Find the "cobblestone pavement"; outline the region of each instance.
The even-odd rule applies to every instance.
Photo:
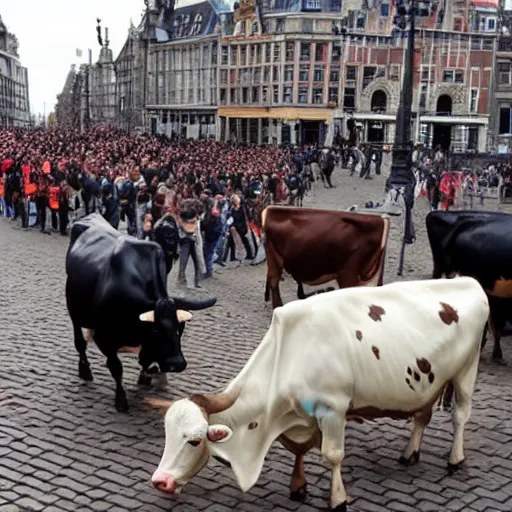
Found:
[[[303,506],[288,500],[288,486],[294,460],[277,444],[271,449],[257,485],[245,495],[238,489],[230,470],[213,461],[176,497],[166,497],[151,488],[150,477],[159,462],[164,444],[163,422],[160,414],[143,404],[144,392],[136,387],[137,365],[128,355],[124,358],[126,388],[131,407],[129,415],[116,414],[112,380],[96,348],[90,347],[94,384],[79,381],[71,325],[66,312],[64,292],[64,260],[68,239],[25,231],[0,218],[0,511],[166,511],[309,511],[325,509],[329,500],[330,472],[317,453],[308,454],[306,468],[311,493]],[[343,475],[351,499],[350,511],[512,511],[512,369],[489,363],[490,347],[483,354],[471,420],[466,429],[466,465],[461,472],[450,478],[445,470],[452,437],[449,414],[437,411],[425,434],[421,462],[412,468],[401,467],[397,461],[408,437],[410,426],[403,422],[382,421],[348,427]],[[202,294],[216,294],[220,300],[213,309],[197,313],[186,330],[183,346],[189,365],[183,374],[171,376],[166,392],[150,393],[175,399],[196,392],[210,392],[226,384],[240,370],[265,333],[271,317],[271,307],[263,301],[265,265],[224,269],[204,284]],[[313,199],[304,206],[340,208],[382,198],[383,176],[367,182],[349,178],[344,170],[335,172],[336,190],[326,190],[319,184]],[[432,270],[424,223],[426,204],[421,200],[414,210],[418,241],[406,250],[405,279],[427,278]],[[398,221],[393,221],[386,266],[386,282],[395,280],[400,232]],[[295,287],[289,279],[282,284],[284,300],[294,299]],[[512,362],[510,339],[504,339],[505,356]],[[169,284],[176,290],[176,276],[174,271]]]

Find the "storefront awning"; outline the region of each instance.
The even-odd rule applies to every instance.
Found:
[[[469,117],[447,116],[420,116],[420,123],[435,124],[465,125],[488,125],[489,122],[487,117]]]
[[[283,119],[289,121],[301,120],[324,121],[331,121],[333,113],[331,109],[321,108],[279,107],[273,108],[264,108],[259,107],[253,108],[227,107],[218,107],[218,114],[220,117],[241,118]]]

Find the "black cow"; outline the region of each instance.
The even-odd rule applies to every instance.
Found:
[[[448,277],[455,273],[473,277],[478,280],[488,295],[490,308],[489,326],[494,339],[493,358],[495,362],[504,363],[500,344],[501,334],[506,322],[512,318],[512,215],[499,212],[473,211],[455,211],[451,212],[433,211],[426,216],[426,225],[434,262],[433,278]],[[486,341],[484,332],[483,347]]]
[[[163,251],[157,243],[138,240],[120,233],[98,214],[92,214],[75,223],[72,228],[70,244],[66,259],[67,282],[66,287],[67,306],[73,324],[75,345],[79,355],[79,377],[89,382],[93,379],[86,353],[87,341],[94,340],[101,351],[107,358],[107,365],[116,383],[115,404],[118,411],[125,411],[129,408],[122,384],[122,366],[117,353],[124,347],[140,347],[140,350],[127,350],[139,352],[139,362],[142,368],[139,384],[150,382],[151,375],[157,372],[182,372],[187,366],[181,348],[181,337],[187,320],[192,316],[187,310],[199,310],[214,306],[216,298],[200,301],[168,297],[166,284],[167,276]]]

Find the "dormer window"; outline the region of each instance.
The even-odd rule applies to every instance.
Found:
[[[320,0],[303,0],[303,8],[304,10],[313,11],[317,11],[321,10],[321,7]]]
[[[201,32],[202,22],[203,18],[201,13],[197,13],[194,19],[194,21],[191,35],[197,35]]]

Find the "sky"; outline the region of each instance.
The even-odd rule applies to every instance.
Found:
[[[36,114],[53,111],[56,101],[56,95],[61,92],[71,65],[87,62],[89,47],[93,52],[93,63],[98,59],[100,47],[97,41],[96,28],[96,19],[100,17],[103,35],[105,26],[109,28],[110,47],[116,58],[126,39],[131,19],[135,25],[139,24],[144,8],[144,0],[23,0],[1,0],[0,5],[0,14],[9,31],[17,36],[19,44],[18,51],[22,65],[28,68],[31,112]],[[192,0],[182,0],[176,4],[180,6],[196,2]],[[76,57],[76,49],[83,49],[83,58]]]

